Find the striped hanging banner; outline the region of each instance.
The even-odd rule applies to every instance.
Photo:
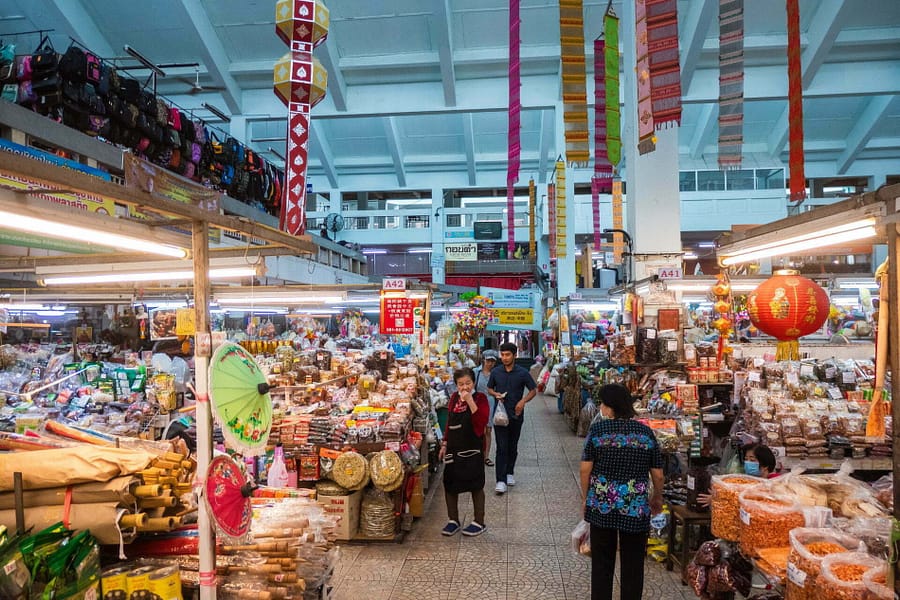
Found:
[[[515,194],[514,185],[518,180],[521,160],[521,143],[520,139],[521,119],[520,47],[521,43],[520,32],[520,0],[510,0],[509,23],[509,72],[508,83],[509,87],[508,130],[507,210],[507,254],[511,258],[515,250],[515,222],[514,199]]]
[[[806,198],[806,188],[804,168],[803,111],[802,102],[802,83],[799,6],[798,0],[787,0],[788,65],[789,138],[789,160],[790,176],[789,180],[790,202],[800,202]]]
[[[556,187],[554,183],[549,183],[547,191],[548,225],[548,240],[550,259],[555,261],[557,257],[556,252],[557,219],[556,210]]]
[[[718,135],[718,164],[720,169],[739,169],[742,161],[743,128],[744,40],[744,27],[743,0],[720,0],[719,9],[719,96]]]
[[[561,160],[556,163],[556,218],[557,224],[556,243],[557,249],[556,254],[559,259],[567,258],[567,242],[566,187],[566,163]]]
[[[565,137],[566,143],[566,162],[573,167],[587,167],[590,161],[584,40],[583,5],[581,0],[560,0],[560,28],[562,91],[563,96]]]
[[[536,188],[534,179],[533,178],[529,180],[529,256],[532,260],[536,260]]]
[[[599,251],[601,247],[601,232],[600,193],[611,193],[613,168],[608,158],[607,147],[605,69],[605,42],[601,39],[595,39],[594,44],[594,77],[595,99],[594,154],[594,174],[591,180],[593,223],[593,247]]]
[[[604,34],[605,38],[604,57],[606,123],[606,144],[607,158],[614,169],[621,161],[621,134],[619,92],[620,88],[619,75],[619,20],[610,4],[604,17]]]
[[[652,111],[655,129],[659,129],[668,126],[680,125],[682,109],[681,102],[681,90],[678,37],[677,0],[645,0],[646,4]]]
[[[612,209],[613,229],[624,230],[623,206],[622,185],[621,179],[615,178],[612,184]],[[613,264],[623,264],[623,254],[625,249],[624,238],[621,233],[613,233]]]
[[[641,155],[646,154],[655,150],[654,127],[652,108],[647,29],[645,0],[635,0],[635,34],[636,56],[636,69],[638,129],[638,150]]]

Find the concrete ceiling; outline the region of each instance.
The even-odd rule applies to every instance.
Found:
[[[330,0],[331,27],[328,39],[315,52],[329,71],[328,97],[314,109],[309,172],[318,189],[396,189],[421,186],[432,174],[455,175],[461,185],[494,185],[506,178],[506,136],[508,4],[505,0]],[[159,92],[213,123],[217,119],[200,105],[208,101],[232,116],[230,129],[276,162],[283,146],[286,111],[272,92],[272,65],[287,49],[274,33],[274,0],[156,0],[147,3],[112,0],[0,0],[0,38],[18,43],[20,52],[37,44],[36,35],[12,36],[17,32],[50,28],[58,50],[64,50],[70,36],[121,65],[135,64],[121,50],[128,43],[157,64],[199,62],[200,84],[213,89],[189,95],[195,70],[189,67],[166,69],[167,77],[158,81]],[[900,157],[900,4],[897,0],[800,0],[807,176],[867,175]],[[783,0],[754,0],[745,4],[745,152],[748,166],[775,166],[787,163],[787,99],[785,11]],[[679,138],[682,168],[715,168],[718,83],[718,33],[716,0],[679,0],[684,112]],[[555,2],[522,0],[522,173],[545,177],[556,154],[553,110],[559,100],[558,10]],[[585,0],[586,40],[598,36],[606,0]],[[621,0],[612,2],[621,15]]]

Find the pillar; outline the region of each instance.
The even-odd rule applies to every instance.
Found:
[[[446,281],[444,248],[444,236],[446,217],[444,213],[443,200],[444,189],[440,188],[432,188],[431,217],[431,228],[430,226],[432,249],[431,258],[432,282],[436,284],[444,284]]]
[[[566,258],[557,258],[557,280],[558,296],[562,298],[568,296],[576,291],[576,283],[575,266],[576,262],[575,251],[575,178],[576,170],[572,168],[567,168],[565,192],[566,196]],[[556,124],[555,128],[556,136],[556,146],[559,154],[565,156],[565,133],[566,127],[563,119],[564,111],[562,103],[558,102],[555,109]],[[552,177],[547,181],[553,181]]]
[[[622,119],[626,190],[626,228],[633,238],[634,265],[633,280],[648,276],[648,267],[665,263],[680,266],[682,253],[680,207],[678,133],[680,128],[672,127],[658,130],[656,151],[643,155],[638,153],[635,29],[635,11],[633,2],[622,2],[621,35],[623,46],[623,102]]]

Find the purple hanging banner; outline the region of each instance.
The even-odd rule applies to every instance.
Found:
[[[507,193],[507,228],[508,232],[507,255],[511,258],[515,251],[515,229],[514,184],[518,181],[521,157],[521,145],[520,136],[521,124],[520,35],[520,0],[510,0],[509,25],[509,73],[508,148]]]

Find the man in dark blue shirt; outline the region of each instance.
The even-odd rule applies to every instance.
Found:
[[[536,394],[536,384],[528,371],[515,363],[517,347],[514,343],[505,343],[500,345],[500,359],[502,364],[492,369],[488,384],[488,395],[502,402],[510,419],[507,427],[494,426],[494,434],[497,448],[496,455],[496,482],[495,493],[500,494],[507,492],[507,486],[515,486],[514,469],[517,457],[518,443],[524,421],[524,407]]]

